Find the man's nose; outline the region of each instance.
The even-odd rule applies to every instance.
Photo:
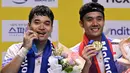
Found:
[[[43,24],[42,23],[39,27],[39,29],[45,29],[45,25]]]
[[[95,19],[93,19],[92,24],[94,25],[98,25],[97,20]]]

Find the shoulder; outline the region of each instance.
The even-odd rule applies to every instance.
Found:
[[[22,45],[22,43],[16,43],[12,45],[7,49],[7,50],[6,54],[9,55],[13,55],[13,56],[17,55],[17,53],[20,49]]]
[[[12,45],[7,49],[10,50],[19,50],[21,48],[22,44],[23,43],[16,43]]]
[[[2,63],[2,67],[3,67],[7,64],[12,60],[13,60],[13,59],[17,54],[17,53],[20,49],[20,48],[22,45],[22,43],[16,43],[18,44],[14,44],[10,46],[7,50],[7,52],[5,52],[4,58]]]
[[[109,39],[111,43],[114,44],[119,44],[121,40],[122,39],[116,39],[108,38],[108,41]]]
[[[112,45],[113,53],[114,59],[115,61],[122,56],[121,50],[120,49],[119,44],[121,40],[122,39],[108,39],[111,41]]]
[[[59,42],[58,44],[58,48],[63,48],[64,50],[68,50],[68,46],[67,48],[66,46]]]
[[[79,52],[79,49],[80,43],[79,43],[74,46],[70,48],[69,49],[74,52]]]

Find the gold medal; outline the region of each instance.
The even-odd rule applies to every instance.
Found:
[[[101,42],[97,41],[94,41],[92,44],[96,49],[97,50],[99,51],[102,47],[103,46]]]

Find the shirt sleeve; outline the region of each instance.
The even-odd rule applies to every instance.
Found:
[[[78,54],[79,50],[80,43],[79,43],[73,47],[70,48],[71,51],[76,52],[77,52]]]
[[[8,49],[4,57],[4,60],[2,62],[2,67],[3,67],[12,61],[13,59],[17,54],[17,53],[21,47],[22,46],[21,42],[20,44],[14,44],[8,48]]]

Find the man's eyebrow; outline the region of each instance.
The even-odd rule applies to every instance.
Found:
[[[34,19],[34,21],[41,21],[38,19]]]
[[[96,16],[99,17],[104,17],[102,16]]]
[[[52,22],[48,20],[47,20],[44,22]]]
[[[102,16],[98,16],[94,17],[90,16],[85,16],[85,18],[93,18],[100,17],[104,17]]]
[[[89,16],[85,16],[85,18],[94,18],[90,16]]]

